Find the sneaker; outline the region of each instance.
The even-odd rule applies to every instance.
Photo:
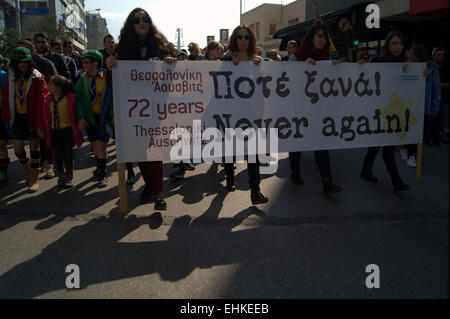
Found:
[[[401,150],[400,148],[400,153],[401,157],[403,160],[407,160],[408,158],[408,153],[407,149],[403,148]]]
[[[45,174],[44,179],[49,180],[47,179],[51,179],[55,177],[54,169],[53,165],[49,164],[46,168],[45,170]]]
[[[325,182],[324,185],[323,189],[323,193],[330,194],[338,193],[342,191],[342,188],[340,186],[333,184],[330,180],[329,182]]]
[[[416,157],[414,156],[410,156],[407,161],[407,165],[412,168],[416,168]]]
[[[108,179],[106,177],[103,177],[99,178],[99,179],[97,187],[99,188],[103,188],[107,186],[108,184]]]

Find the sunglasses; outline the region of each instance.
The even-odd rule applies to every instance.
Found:
[[[131,21],[136,25],[142,23],[140,22],[145,23],[150,23],[150,21],[151,21],[149,17],[137,18],[139,17],[133,17]]]
[[[242,39],[248,40],[252,39],[251,38],[248,34],[246,35],[237,35],[237,38],[240,40],[244,40]]]
[[[91,64],[94,62],[87,60],[89,61],[82,61],[83,66],[84,65],[87,64]]]

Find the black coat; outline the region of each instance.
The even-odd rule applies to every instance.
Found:
[[[50,60],[55,66],[59,76],[60,74],[68,79],[71,79],[71,74],[69,68],[66,63],[65,59],[63,56],[49,51],[44,57]]]
[[[46,82],[48,83],[51,77],[58,74],[54,64],[49,60],[41,56],[41,55],[36,54],[32,56],[32,59],[34,63],[34,67],[43,75],[44,75]]]

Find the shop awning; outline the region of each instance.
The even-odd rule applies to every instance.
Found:
[[[425,1],[421,0],[410,0],[410,6],[409,15],[423,15],[436,17],[443,18],[448,17],[449,4],[449,0],[429,0]]]

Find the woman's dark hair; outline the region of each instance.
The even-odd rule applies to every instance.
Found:
[[[327,42],[326,47],[328,44],[328,33],[327,28],[323,25],[319,24],[316,24],[312,25],[305,36],[302,41],[302,45],[306,45],[311,48],[313,48],[313,40],[315,36],[319,31],[323,31],[327,40]]]
[[[161,61],[162,60],[166,57],[174,57],[175,55],[175,46],[171,43],[167,43],[159,48],[158,57]]]
[[[19,64],[20,62],[13,59],[11,59],[10,65],[14,72],[15,78],[15,80],[19,79],[20,77],[21,72],[19,68]],[[26,79],[28,79],[31,75],[34,69],[34,64],[32,60],[30,60],[22,63],[28,63],[28,69],[23,78]]]
[[[210,41],[207,46],[205,51],[205,59],[209,59],[210,51],[216,49],[220,47],[224,48],[223,47],[218,41],[212,40],[214,41]]]
[[[416,44],[411,47],[411,51],[414,55],[417,58],[418,62],[428,62],[429,57],[428,48],[424,45],[420,44]]]
[[[49,83],[53,83],[56,87],[58,87],[62,89],[62,93],[63,95],[67,95],[69,93],[75,93],[75,89],[73,83],[65,77],[60,75],[55,75],[50,78]]]
[[[119,43],[116,49],[119,59],[133,59],[140,58],[139,48],[146,46],[147,50],[146,56],[151,57],[159,56],[159,52],[162,46],[167,45],[167,38],[156,29],[148,13],[143,8],[135,8],[128,16],[119,36]],[[134,24],[133,20],[136,13],[142,11],[143,11],[150,20],[150,30],[145,39],[144,40],[140,40],[134,29]]]
[[[406,38],[401,32],[397,31],[391,31],[387,36],[385,40],[385,43],[383,49],[383,53],[381,57],[382,60],[391,61],[406,61]],[[392,40],[395,36],[396,37],[400,38],[403,44],[403,50],[402,52],[397,58],[393,57],[389,50],[389,45]]]
[[[252,28],[251,29],[249,25],[240,25],[234,29],[230,38],[229,48],[229,52],[233,54],[238,52],[237,37],[239,30],[243,29],[247,30],[250,36],[249,45],[247,51],[249,57],[254,57],[256,54],[256,37],[255,33]]]

